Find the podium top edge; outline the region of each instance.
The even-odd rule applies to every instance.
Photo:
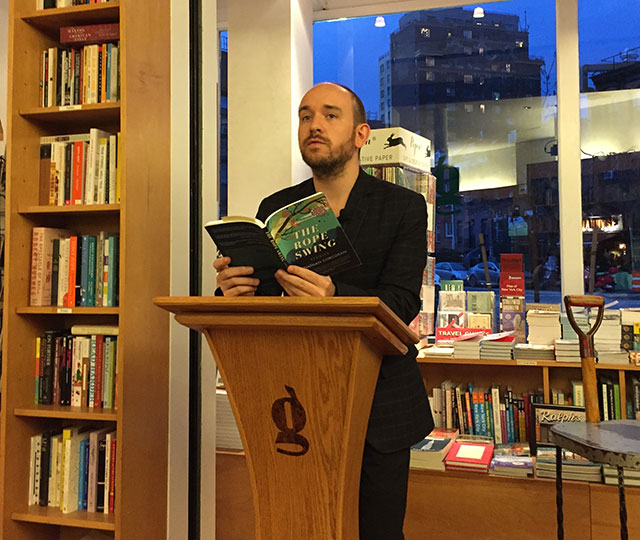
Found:
[[[350,315],[373,315],[386,326],[405,343],[417,343],[419,338],[383,301],[376,297],[264,297],[182,296],[172,296],[170,297],[155,297],[153,301],[155,305],[177,315],[192,313],[219,313],[284,314],[308,313]]]

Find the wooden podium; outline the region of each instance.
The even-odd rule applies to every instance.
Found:
[[[406,353],[408,346],[419,339],[380,299],[365,297],[312,298],[290,297],[165,297],[154,299],[155,304],[173,313],[179,323],[205,334],[225,384],[242,439],[251,477],[256,523],[256,538],[260,540],[356,540],[358,536],[358,497],[361,462],[368,419],[382,355]]]

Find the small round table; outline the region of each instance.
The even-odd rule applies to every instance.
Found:
[[[623,468],[640,469],[640,420],[619,420],[615,421],[559,423],[551,427],[550,442],[557,445],[556,462],[556,494],[558,529],[558,540],[564,539],[562,504],[562,448],[569,450],[588,459],[592,462],[606,464],[617,467],[618,473],[619,506],[620,516],[620,536],[622,540],[628,540],[626,507],[624,485]]]

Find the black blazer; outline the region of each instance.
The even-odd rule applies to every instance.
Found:
[[[338,273],[331,276],[336,288],[336,296],[375,296],[380,298],[408,325],[417,314],[421,306],[419,296],[427,251],[427,210],[423,196],[405,188],[374,178],[361,170],[339,219],[362,262],[361,266]],[[390,452],[409,447],[427,435],[434,426],[422,377],[416,362],[417,350],[410,346],[407,355],[386,356],[383,360],[375,391],[367,433],[367,441],[380,452]],[[279,191],[263,200],[256,216],[262,221],[278,208],[314,193],[313,180],[309,179],[299,184]],[[278,288],[257,287],[256,295],[281,294]]]

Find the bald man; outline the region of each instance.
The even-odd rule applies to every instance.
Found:
[[[276,286],[261,285],[250,267],[234,267],[228,256],[216,259],[218,293],[227,296],[254,295],[325,296],[377,296],[408,325],[421,308],[419,295],[427,251],[427,213],[424,198],[419,194],[368,175],[359,166],[359,153],[370,133],[363,104],[356,94],[346,87],[332,83],[322,83],[309,90],[300,103],[298,137],[302,157],[313,173],[312,178],[267,197],[260,205],[257,217],[262,220],[281,207],[317,192],[323,192],[362,261],[362,266],[327,276],[293,265],[275,273]],[[360,540],[402,540],[408,481],[410,446],[425,437],[434,426],[423,381],[416,361],[417,351],[411,346],[408,354],[384,357],[376,386],[366,437],[360,481],[359,518]]]

